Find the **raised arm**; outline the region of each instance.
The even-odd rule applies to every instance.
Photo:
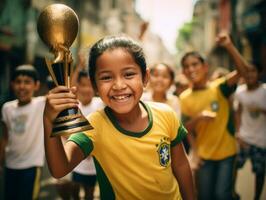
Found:
[[[50,137],[52,130],[52,122],[61,111],[67,108],[76,107],[78,106],[78,102],[76,98],[75,92],[75,88],[68,89],[64,86],[58,86],[49,92],[46,102],[43,119],[44,127],[44,137],[45,153],[49,169],[51,173],[55,178],[59,178],[64,176],[70,172],[84,157],[81,149],[73,142],[68,142],[64,145],[63,145],[60,137]]]
[[[236,69],[239,75],[245,77],[247,71],[249,67],[249,65],[248,63],[243,57],[234,45],[230,38],[230,37],[227,32],[221,32],[217,37],[217,41],[218,45],[223,46],[227,51],[232,58],[235,64]],[[230,85],[234,84],[239,80],[235,77],[239,76],[236,73],[234,74],[229,74],[228,77],[228,84]]]
[[[77,85],[78,77],[80,71],[85,70],[86,66],[85,56],[80,52],[78,54],[78,61],[76,66],[71,76],[71,86],[75,86]]]

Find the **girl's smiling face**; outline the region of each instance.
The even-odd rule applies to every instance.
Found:
[[[139,108],[139,101],[143,92],[143,87],[145,87],[147,83],[147,72],[145,77],[142,76],[141,70],[139,65],[135,61],[130,53],[126,50],[122,48],[112,49],[105,51],[102,55],[97,58],[96,65],[97,67],[95,76],[97,91],[99,95],[105,104],[112,109],[114,113],[119,114],[128,114],[135,110],[133,109]]]
[[[170,87],[173,81],[169,70],[165,65],[161,64],[158,64],[152,71],[151,69],[150,78],[150,86],[152,89],[154,93],[166,93],[167,91]]]

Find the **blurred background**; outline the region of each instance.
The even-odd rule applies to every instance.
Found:
[[[224,49],[216,46],[215,38],[221,30],[226,30],[231,33],[232,38],[237,47],[247,60],[255,60],[264,68],[260,76],[261,81],[266,82],[266,0],[140,0],[64,0],[60,1],[46,0],[0,0],[0,108],[4,102],[14,98],[10,88],[10,76],[17,65],[27,63],[34,64],[41,76],[41,89],[37,95],[43,95],[48,91],[45,83],[48,72],[43,58],[52,56],[40,39],[36,30],[36,23],[41,10],[46,6],[53,3],[63,3],[71,7],[78,15],[80,24],[78,36],[71,48],[75,65],[79,51],[86,53],[91,45],[97,40],[103,36],[111,34],[125,33],[142,43],[149,66],[157,62],[166,62],[173,66],[180,73],[180,59],[185,52],[192,50],[198,50],[206,57],[211,67],[211,72],[218,67],[229,69],[233,68],[232,62]],[[246,199],[251,199],[253,194],[253,178],[248,168],[248,176],[243,170],[242,178],[237,187],[246,192]],[[42,187],[47,187],[52,182],[47,171],[42,183]],[[56,196],[49,196],[52,190],[42,190],[43,199],[54,199]],[[263,199],[266,199],[264,186]]]
[[[180,57],[187,51],[192,49],[199,50],[209,61],[211,68],[232,66],[229,58],[224,49],[215,46],[215,38],[218,32],[222,30],[226,30],[230,32],[234,42],[246,59],[255,60],[265,67],[260,78],[265,82],[266,78],[265,68],[266,64],[266,0],[164,0],[163,2],[159,0],[64,0],[60,1],[44,0],[1,0],[0,5],[0,60],[1,64],[0,73],[0,104],[12,98],[12,96],[9,86],[10,75],[16,66],[23,63],[31,63],[37,68],[41,75],[41,80],[43,83],[48,74],[44,61],[44,57],[50,57],[49,51],[39,38],[36,29],[36,24],[40,11],[46,6],[53,3],[63,3],[74,9],[78,16],[80,21],[80,26],[78,35],[71,49],[75,61],[78,52],[82,51],[86,52],[90,45],[103,36],[108,34],[125,33],[132,37],[141,41],[145,51],[148,63],[150,65],[156,62],[165,62],[170,64],[178,70]],[[40,90],[41,94],[46,90]]]

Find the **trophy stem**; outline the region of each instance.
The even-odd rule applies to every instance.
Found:
[[[53,71],[55,75],[58,85],[66,85],[66,79],[64,63],[53,63],[52,66]]]
[[[67,57],[64,64],[66,65],[64,65],[65,67],[65,71],[64,73],[66,74],[64,74],[66,86],[69,88],[70,88],[71,84],[70,85],[71,79],[72,78],[70,78],[72,62],[69,62],[67,59]]]
[[[70,88],[68,76],[69,72],[68,73],[69,68],[69,64],[67,60],[68,59],[65,53],[64,60],[64,75],[65,85],[69,88]]]

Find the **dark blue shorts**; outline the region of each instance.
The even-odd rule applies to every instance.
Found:
[[[4,192],[5,200],[26,200],[37,199],[39,194],[40,186],[41,168],[39,167],[30,167],[32,168],[22,169],[13,169],[5,168],[4,187]]]
[[[240,148],[240,149],[237,156],[237,168],[242,168],[248,158],[250,158],[252,165],[252,171],[257,174],[261,174],[263,175],[265,174],[266,160],[266,149],[261,148],[251,145],[247,148]]]
[[[96,177],[98,176],[94,175],[86,175],[80,174],[76,172],[72,172],[72,181],[82,184],[86,186],[93,187],[95,187],[97,178]]]

